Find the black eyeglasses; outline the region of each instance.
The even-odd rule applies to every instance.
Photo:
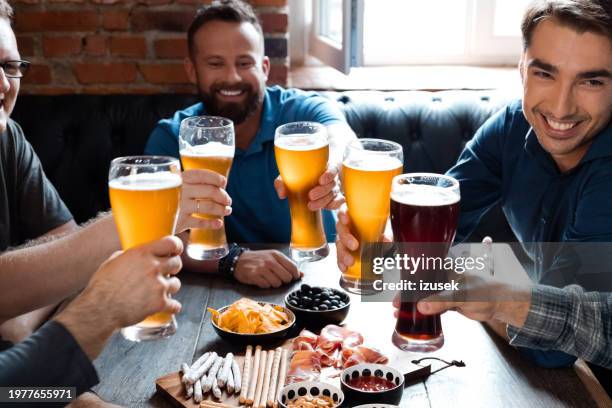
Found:
[[[27,61],[23,60],[10,60],[8,61],[0,62],[0,67],[4,72],[5,76],[9,78],[20,78],[24,76],[28,70],[31,63]]]

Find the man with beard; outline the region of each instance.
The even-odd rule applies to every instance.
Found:
[[[327,98],[293,89],[265,86],[270,69],[270,59],[264,55],[264,40],[261,26],[252,8],[239,0],[214,2],[211,6],[199,10],[188,31],[189,57],[185,59],[185,67],[191,82],[197,85],[202,102],[178,112],[170,119],[162,120],[152,133],[145,149],[145,154],[161,154],[179,157],[178,135],[181,121],[186,117],[202,115],[224,116],[234,121],[236,137],[236,151],[226,189],[232,200],[233,213],[225,219],[226,234],[230,242],[249,243],[288,243],[290,239],[290,218],[285,189],[279,175],[274,153],[274,136],[276,127],[289,122],[302,121],[318,122],[325,125],[329,134],[331,163],[339,164],[345,145],[355,137],[340,111]],[[184,258],[187,269],[211,272],[219,270],[219,266],[237,263],[234,276],[238,281],[263,287],[277,287],[300,277],[298,269],[290,260],[278,251],[256,251],[242,252],[239,248],[229,252],[230,262],[194,261]],[[336,187],[337,169],[332,164],[319,180],[320,184],[309,192],[309,208],[314,211],[320,209],[337,209],[343,200]],[[322,211],[328,241],[333,239],[335,230],[333,217],[330,211]]]
[[[475,229],[483,215],[496,204],[500,204],[511,227],[535,264],[535,280],[538,284],[531,291],[531,306],[542,315],[538,327],[507,327],[511,344],[529,344],[524,338],[529,336],[533,348],[550,348],[555,342],[537,341],[537,334],[542,339],[554,332],[553,324],[565,324],[563,331],[582,334],[580,341],[591,336],[602,349],[610,347],[601,333],[610,328],[601,326],[610,322],[609,303],[602,302],[598,307],[581,309],[591,313],[590,319],[556,319],[561,309],[568,314],[581,308],[579,300],[589,302],[593,295],[581,295],[577,288],[569,287],[564,291],[552,287],[578,284],[588,291],[611,292],[610,264],[605,262],[610,247],[598,256],[587,256],[587,251],[597,252],[603,245],[576,246],[576,242],[612,242],[612,36],[612,9],[610,0],[539,0],[528,7],[522,22],[523,52],[519,65],[523,86],[523,98],[511,104],[488,120],[466,146],[454,167],[446,173],[460,181],[461,205],[456,242],[462,242]],[[340,211],[338,226],[338,265],[342,271],[355,262],[347,249],[356,250],[359,242],[348,232],[350,221],[346,212]],[[525,349],[525,353],[542,365],[557,366],[574,363],[563,354],[543,353]],[[599,263],[599,270],[577,269],[576,263]],[[550,242],[565,244],[555,246],[568,252],[550,254]],[[559,348],[580,354],[581,343]],[[555,344],[571,341],[572,334]]]

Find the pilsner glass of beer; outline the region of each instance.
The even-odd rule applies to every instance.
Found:
[[[392,179],[401,173],[403,168],[403,153],[401,145],[393,142],[379,139],[359,139],[354,141],[346,148],[342,168],[342,187],[346,198],[349,216],[351,220],[351,233],[360,241],[360,248],[351,253],[356,262],[341,275],[340,284],[347,291],[360,294],[365,294],[373,291],[373,282],[378,278],[372,272],[371,266],[366,265],[362,269],[362,249],[364,243],[380,242],[389,216],[389,201]]]
[[[329,157],[329,143],[326,129],[322,124],[311,122],[295,122],[282,125],[276,129],[275,138],[275,155],[280,174],[287,189],[291,218],[291,240],[290,247],[292,258],[297,261],[314,261],[323,258],[329,254],[329,249],[323,225],[321,210],[313,211],[309,210],[307,205],[309,201],[308,195],[309,191],[318,185],[320,176],[326,171]]]
[[[179,145],[181,161],[184,170],[201,169],[213,171],[227,178],[229,174],[235,151],[235,139],[233,122],[227,118],[208,116],[198,116],[184,119],[181,123],[179,135]],[[189,243],[185,251],[190,258],[198,260],[215,259],[223,258],[228,252],[228,248],[225,229],[203,229],[195,228],[190,231]],[[213,219],[217,217],[199,212],[193,215],[204,219]]]
[[[174,234],[178,215],[182,181],[179,159],[161,156],[133,156],[116,158],[111,162],[109,174],[109,194],[113,214],[122,247],[125,250]],[[150,316],[136,325],[121,329],[125,339],[135,341],[159,339],[173,335],[177,328],[176,320],[171,313],[161,312]]]
[[[458,181],[448,176],[426,173],[414,173],[396,176],[393,180],[391,195],[391,221],[395,242],[402,244],[404,254],[414,257],[420,256],[445,259],[455,236],[459,214],[460,190]],[[434,351],[443,346],[444,338],[439,314],[425,316],[418,312],[416,305],[418,300],[414,295],[403,291],[396,325],[392,340],[394,344],[402,350],[423,352]],[[437,277],[444,277],[443,271],[433,271],[420,269],[412,276],[409,271],[402,270],[402,279],[411,280],[427,279],[426,274],[433,274]]]

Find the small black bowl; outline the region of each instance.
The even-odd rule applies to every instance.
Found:
[[[284,386],[278,398],[278,402],[281,408],[286,408],[290,402],[299,397],[307,396],[316,397],[321,395],[330,397],[334,402],[334,407],[342,406],[344,400],[344,396],[341,390],[331,384],[320,382],[311,382],[305,381],[291,384]]]
[[[296,316],[298,326],[307,328],[308,329],[318,329],[330,324],[339,324],[343,322],[348,314],[351,302],[348,294],[340,290],[332,288],[316,287],[312,287],[316,290],[330,289],[334,295],[340,297],[345,304],[341,307],[329,310],[312,310],[295,306],[290,303],[290,298],[303,289],[299,289],[291,292],[286,296],[284,301],[287,308],[291,310]]]
[[[364,404],[384,404],[399,405],[402,398],[404,385],[404,377],[401,372],[391,367],[380,364],[360,364],[344,369],[341,375],[341,388],[345,396],[345,400],[349,403],[351,407]],[[348,384],[350,380],[359,377],[377,377],[384,378],[396,385],[390,389],[382,391],[366,391],[353,387]]]
[[[270,304],[271,306],[280,308],[289,317],[289,323],[276,331],[266,333],[254,334],[245,334],[228,331],[218,326],[214,318],[211,315],[211,324],[218,335],[222,338],[232,343],[239,344],[273,344],[281,342],[286,338],[296,322],[296,316],[292,311],[285,307],[271,303],[261,302],[257,302],[261,305]],[[230,305],[219,308],[218,311],[220,313],[224,312]]]

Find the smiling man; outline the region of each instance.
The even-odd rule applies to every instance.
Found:
[[[323,219],[328,241],[335,236],[334,219],[329,209],[337,209],[343,200],[336,187],[336,166],[341,159],[344,148],[355,136],[338,108],[331,101],[312,92],[266,86],[270,68],[270,60],[265,54],[262,28],[252,8],[245,2],[234,0],[223,0],[199,10],[187,33],[189,54],[185,61],[185,68],[190,79],[197,87],[201,102],[178,112],[170,119],[162,120],[152,133],[145,149],[145,154],[161,154],[179,157],[178,139],[180,123],[186,117],[201,115],[221,116],[231,119],[235,126],[236,153],[232,165],[226,190],[232,199],[233,213],[224,219],[228,241],[243,243],[278,244],[290,242],[290,216],[284,187],[279,175],[274,152],[275,128],[288,122],[305,121],[319,122],[326,126],[329,137],[331,162],[329,169],[320,178],[319,185],[310,191],[308,207],[312,210],[324,209]],[[277,287],[299,277],[297,266],[278,251],[252,251],[242,253],[240,248],[234,246],[225,261],[220,262],[184,260],[186,268],[197,271],[229,273],[224,266],[236,264],[234,276],[239,282],[265,287]]]
[[[512,229],[534,262],[534,279],[544,291],[572,284],[577,284],[589,291],[612,291],[610,264],[601,257],[600,264],[606,273],[591,273],[573,268],[572,262],[585,253],[551,253],[545,243],[612,242],[612,34],[612,3],[608,0],[537,0],[530,4],[522,21],[523,51],[519,66],[523,87],[523,98],[511,104],[488,120],[466,146],[457,163],[448,173],[460,182],[461,196],[461,210],[456,241],[461,242],[469,236],[485,213],[499,203]],[[347,226],[350,221],[342,211],[338,227],[338,266],[343,270],[354,262],[346,248],[356,249],[358,242],[348,233]],[[563,354],[541,353],[524,350],[538,363],[548,366],[558,366],[572,363],[573,359]],[[596,336],[601,327],[590,327],[582,319],[573,330],[584,330]],[[534,289],[534,304],[543,301],[544,296]],[[510,332],[510,340],[517,341],[516,330]]]

